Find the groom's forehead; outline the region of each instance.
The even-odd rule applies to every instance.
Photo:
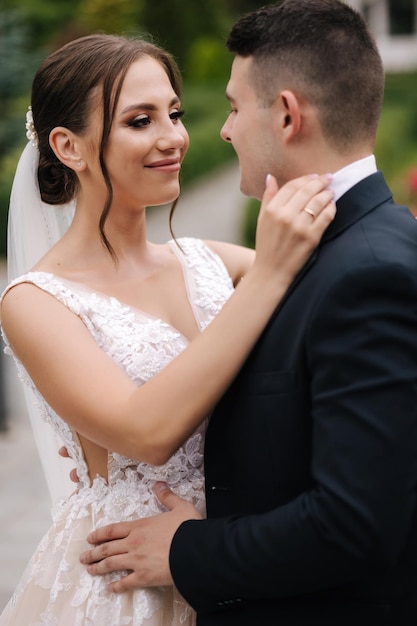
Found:
[[[232,65],[230,77],[226,89],[226,97],[231,103],[253,98],[255,94],[253,83],[251,77],[252,57],[235,57]]]

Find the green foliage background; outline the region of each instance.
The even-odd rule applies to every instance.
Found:
[[[185,121],[192,143],[183,168],[183,186],[235,156],[232,149],[220,139],[219,131],[228,111],[228,104],[224,96],[225,85],[229,74],[231,59],[223,44],[231,25],[239,15],[271,2],[255,0],[207,0],[200,2],[194,0],[0,0],[0,256],[6,255],[6,232],[8,203],[14,171],[21,151],[25,144],[25,115],[30,99],[30,84],[36,69],[45,56],[68,41],[82,35],[97,32],[133,34],[150,33],[156,41],[172,52],[177,59],[184,77],[184,106],[186,113]],[[387,76],[386,97],[376,153],[379,166],[384,172],[399,201],[412,202],[407,180],[407,171],[417,164],[417,105],[416,74]],[[259,203],[251,201],[245,230],[248,243],[252,242]]]

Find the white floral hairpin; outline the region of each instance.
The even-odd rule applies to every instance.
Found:
[[[30,105],[26,114],[26,125],[25,123],[26,131],[26,135],[27,139],[31,142],[34,147],[38,148],[38,135],[35,128],[33,118],[32,109]]]

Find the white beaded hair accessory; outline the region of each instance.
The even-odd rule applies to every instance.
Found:
[[[38,148],[38,136],[34,125],[32,109],[30,105],[26,114],[26,122],[25,126],[26,128],[26,137],[32,144],[36,148]]]

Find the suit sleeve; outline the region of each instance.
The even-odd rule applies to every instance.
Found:
[[[287,504],[265,514],[185,522],[178,530],[171,545],[170,564],[175,583],[188,602],[199,612],[214,611],[225,603],[282,598],[324,589],[358,579],[368,572],[396,565],[409,534],[416,505],[417,457],[417,287],[415,274],[396,265],[366,269],[348,274],[328,289],[311,317],[305,345],[311,376],[312,406],[312,488]]]

